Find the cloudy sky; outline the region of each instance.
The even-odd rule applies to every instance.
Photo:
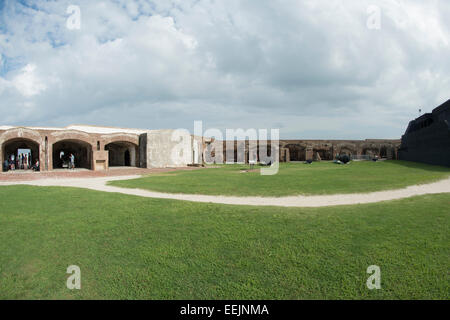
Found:
[[[192,130],[194,120],[203,120],[205,128],[278,128],[282,138],[352,139],[369,138],[399,138],[412,118],[417,117],[419,108],[427,112],[450,97],[450,0],[392,0],[386,1],[340,0],[180,0],[170,1],[124,0],[96,1],[88,0],[50,1],[0,0],[0,125],[64,126],[71,124],[89,124],[151,129],[170,128],[185,128]],[[70,4],[80,8],[80,26],[78,30],[76,11],[68,10]]]

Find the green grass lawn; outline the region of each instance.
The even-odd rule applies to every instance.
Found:
[[[331,162],[315,162],[310,165],[299,163],[281,163],[278,174],[270,176],[261,176],[258,170],[254,172],[242,172],[241,168],[249,170],[249,165],[224,165],[219,168],[212,168],[189,171],[179,171],[161,174],[153,174],[140,178],[131,180],[110,182],[111,185],[130,188],[138,188],[171,193],[184,193],[214,195],[258,196],[282,196],[304,194],[308,195],[317,194],[333,194],[377,191],[391,189],[402,188],[410,185],[426,183],[441,179],[450,176],[450,168],[403,161],[382,161],[378,162],[366,161],[352,162],[346,165],[338,165]]]
[[[0,187],[0,299],[286,299],[446,299],[450,298],[448,271],[450,255],[450,194],[431,195],[374,204],[304,209],[300,208],[254,207],[221,205],[146,198],[71,188],[16,186]],[[81,268],[82,290],[66,289],[66,270],[69,265],[77,265]],[[368,277],[366,270],[369,265],[381,266],[381,290],[368,290],[365,284]]]

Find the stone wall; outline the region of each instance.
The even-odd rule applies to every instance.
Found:
[[[230,162],[248,163],[251,159],[267,163],[273,161],[271,155],[271,141],[265,148],[256,141],[222,141],[191,135],[188,131],[170,130],[141,130],[137,133],[124,132],[104,133],[95,133],[63,128],[43,129],[17,127],[0,131],[0,160],[4,160],[8,153],[19,145],[28,146],[33,149],[33,158],[38,154],[40,165],[42,171],[61,168],[63,163],[60,159],[60,150],[66,149],[76,154],[76,163],[85,168],[95,170],[104,170],[113,165],[128,165],[146,168],[180,167],[190,165],[200,165],[204,163],[225,163],[227,153],[231,155]],[[304,161],[308,159],[319,160],[333,160],[337,154],[360,155],[374,155],[391,159],[396,159],[400,140],[379,140],[370,139],[366,140],[281,140],[276,148],[280,161]],[[242,158],[238,158],[236,150],[240,148],[244,151]],[[212,158],[208,159],[210,154],[207,150],[212,151]],[[263,156],[259,155],[261,149]]]
[[[367,155],[390,159],[397,159],[397,151],[400,145],[400,140],[378,139],[368,139],[364,140],[279,140],[279,158],[280,162],[300,161],[311,160],[334,160],[338,154],[345,154],[354,156]],[[236,163],[247,163],[252,156],[252,152],[257,155],[257,160],[261,162],[260,153],[260,145],[254,141],[228,141],[213,140],[205,144],[205,150],[212,150],[212,158],[208,163],[223,163],[227,162]],[[243,146],[245,146],[244,158],[238,160],[237,153],[238,148]],[[267,158],[270,158],[271,143],[269,140],[266,150]],[[209,155],[205,154],[205,160]],[[227,152],[230,157],[227,159]]]
[[[14,151],[8,147],[12,144],[22,143],[27,144],[38,150],[40,166],[41,171],[51,170],[62,167],[63,162],[60,158],[60,151],[66,149],[66,153],[71,152],[76,153],[76,157],[75,162],[88,169],[94,170],[106,167],[100,164],[98,166],[94,163],[97,161],[109,160],[105,154],[105,146],[110,143],[119,142],[123,142],[134,145],[137,149],[139,141],[139,135],[135,134],[120,133],[106,134],[89,133],[76,130],[56,129],[37,129],[21,127],[16,127],[10,129],[0,130],[0,158],[2,162]],[[135,151],[133,157],[138,157]],[[36,154],[32,155],[36,160]]]
[[[285,148],[289,150],[289,158],[285,157],[281,154],[279,159],[283,158],[282,161],[296,161],[315,160],[319,159],[324,160],[334,160],[338,154],[345,154],[353,156],[359,156],[364,155],[373,156],[377,156],[381,158],[393,159],[397,159],[397,151],[401,141],[397,139],[367,139],[365,140],[280,140],[280,148]]]

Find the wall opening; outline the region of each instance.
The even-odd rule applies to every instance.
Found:
[[[79,140],[63,140],[53,144],[53,150],[52,154],[53,158],[53,169],[69,168],[69,164],[70,154],[73,154],[75,157],[75,168],[79,168],[92,169],[92,148],[90,144],[86,142]]]
[[[38,143],[28,139],[20,138],[16,138],[7,141],[3,144],[2,149],[3,158],[2,161],[4,172],[7,168],[11,168],[11,165],[14,164],[13,168],[16,170],[29,169],[39,160],[39,155],[40,147]],[[9,161],[6,167],[5,165],[5,160]]]
[[[347,147],[343,147],[339,150],[338,154],[342,156],[342,155],[346,155],[350,157],[353,155],[356,155],[356,151],[353,149]]]
[[[290,161],[305,161],[306,159],[306,148],[303,146],[294,144],[285,145],[287,146],[285,147],[289,149],[289,153]]]
[[[314,155],[318,154],[319,155],[321,160],[333,160],[333,154],[331,149],[317,148],[313,148],[313,153]]]
[[[126,150],[124,156],[124,160],[125,166],[131,166],[131,163],[130,154],[129,150]]]
[[[379,154],[379,150],[376,148],[364,148],[362,153],[363,155],[374,156],[378,156]]]
[[[107,150],[109,154],[109,167],[120,166],[125,166],[138,167],[139,159],[138,146],[132,143],[128,142],[119,141],[117,142],[113,142],[105,145],[105,150]]]

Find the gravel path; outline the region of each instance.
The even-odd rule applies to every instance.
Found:
[[[406,188],[400,189],[367,193],[340,194],[334,195],[297,196],[275,197],[244,197],[188,194],[171,194],[138,189],[123,188],[105,185],[108,181],[134,179],[140,177],[139,175],[133,175],[129,176],[106,177],[86,178],[54,178],[29,181],[0,181],[0,186],[5,185],[16,185],[21,184],[37,186],[60,186],[84,188],[100,191],[126,194],[144,197],[171,199],[199,202],[242,205],[267,206],[300,207],[316,207],[357,204],[362,203],[370,203],[405,198],[420,195],[442,193],[450,193],[450,178],[436,182],[427,184],[410,186]]]

